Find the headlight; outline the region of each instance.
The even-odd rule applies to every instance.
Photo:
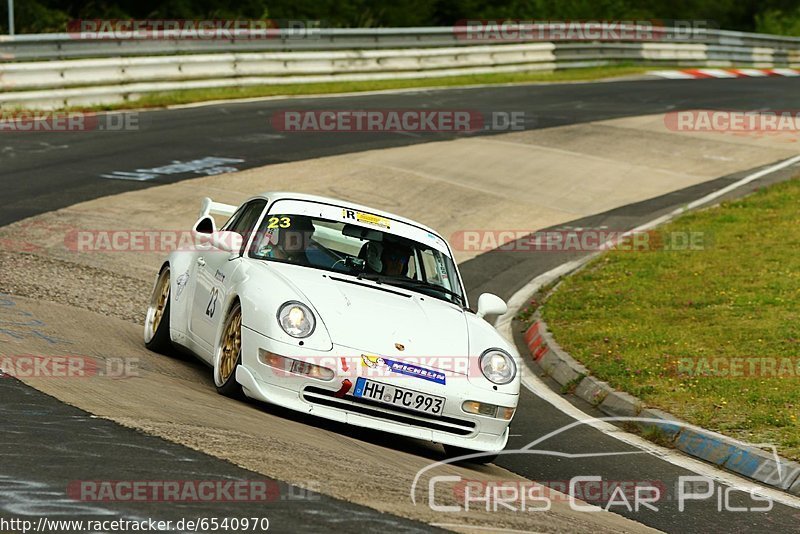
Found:
[[[281,306],[277,315],[278,321],[283,330],[289,335],[296,338],[305,338],[311,335],[315,328],[316,319],[310,309],[302,303],[291,301]]]
[[[468,401],[463,401],[462,410],[465,412],[477,415],[482,415],[507,420],[511,420],[515,412],[515,408],[506,407],[475,401]]]
[[[482,354],[480,358],[480,367],[482,372],[487,379],[492,382],[499,385],[508,384],[515,378],[517,370],[516,365],[512,357],[505,352],[499,349],[489,349]]]

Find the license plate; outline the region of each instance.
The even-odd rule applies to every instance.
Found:
[[[353,396],[374,400],[379,402],[434,415],[441,415],[445,402],[444,398],[369,380],[362,377],[358,377]]]

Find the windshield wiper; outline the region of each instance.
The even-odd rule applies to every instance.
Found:
[[[454,297],[460,301],[462,305],[465,303],[463,296],[444,287],[418,280],[405,278],[383,277],[385,282],[391,285],[410,285],[415,287],[435,290]]]
[[[444,287],[418,280],[381,275],[377,273],[363,272],[357,275],[357,279],[362,280],[368,280],[373,281],[379,284],[384,283],[397,286],[412,286],[416,288],[421,288],[434,290],[454,297],[460,301],[463,306],[464,300],[463,296]]]
[[[380,284],[380,283],[385,281],[387,277],[381,275],[377,273],[365,272],[362,271],[356,275],[358,280],[364,280],[364,279],[368,280],[373,281]]]

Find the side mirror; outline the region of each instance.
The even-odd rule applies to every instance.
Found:
[[[485,293],[479,296],[478,303],[477,315],[480,319],[488,315],[501,315],[507,312],[508,308],[506,302],[496,295],[489,293]]]
[[[238,232],[224,231],[215,231],[211,237],[211,243],[213,247],[222,251],[230,253],[239,253],[243,245],[243,238]]]
[[[193,228],[194,233],[199,234],[203,234],[210,235],[216,233],[216,226],[215,222],[213,218],[207,215],[200,218],[195,224]]]

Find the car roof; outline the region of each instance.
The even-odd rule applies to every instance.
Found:
[[[381,210],[348,201],[321,196],[301,193],[287,192],[264,192],[253,198],[265,198],[271,202],[281,199],[290,199],[336,205],[345,208],[350,208],[381,216],[412,225],[429,232],[440,237],[442,236],[433,229],[413,220],[406,218]]]

